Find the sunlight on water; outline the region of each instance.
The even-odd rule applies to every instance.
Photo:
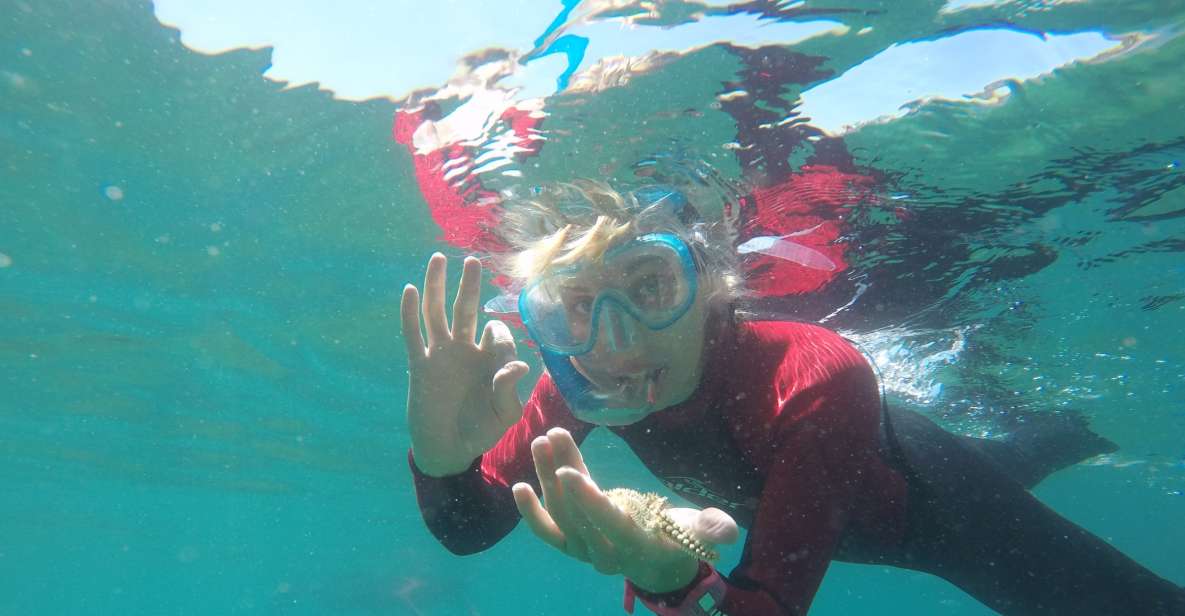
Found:
[[[903,398],[910,403],[922,406],[930,406],[939,402],[943,389],[940,372],[943,367],[956,364],[965,349],[968,327],[943,331],[913,332],[900,328],[894,328],[866,333],[847,333],[847,337],[857,344],[871,359],[879,373],[883,387],[887,393]]]

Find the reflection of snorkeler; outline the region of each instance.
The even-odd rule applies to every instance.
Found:
[[[504,244],[502,272],[519,282],[519,315],[548,366],[524,407],[514,387],[528,372],[505,325],[490,321],[476,343],[481,265],[467,258],[450,323],[445,309],[445,258],[438,254],[429,261],[423,296],[410,284],[403,290],[402,323],[411,368],[407,417],[413,445],[409,457],[424,521],[441,542],[457,554],[484,550],[510,531],[521,515],[539,538],[604,573],[625,575],[628,590],[659,614],[804,614],[832,559],[899,566],[940,575],[997,611],[1012,614],[1185,614],[1185,593],[1043,505],[1025,489],[1052,471],[1114,446],[1073,422],[1001,442],[953,436],[918,414],[886,407],[870,364],[848,343],[827,329],[801,323],[741,320],[733,309],[739,282],[735,253],[719,227],[696,220],[682,194],[656,185],[624,195],[596,183],[546,188],[532,201],[503,204],[496,236]],[[665,532],[647,532],[647,518],[628,517],[594,482],[576,446],[599,424],[623,439],[655,475],[704,510],[672,509],[654,523]],[[727,577],[678,545],[713,546],[737,539],[737,523],[749,529],[741,561]]]
[[[720,110],[734,119],[737,141],[731,145],[751,192],[735,202],[741,264],[750,294],[745,307],[753,313],[793,314],[800,320],[827,322],[830,326],[866,331],[909,321],[918,327],[917,315],[946,297],[954,278],[974,266],[976,283],[1027,276],[1054,261],[1056,253],[1038,245],[1006,247],[994,252],[990,263],[974,263],[965,237],[981,233],[994,222],[972,219],[959,208],[930,208],[914,212],[881,198],[887,180],[875,170],[856,166],[842,139],[827,136],[797,114],[798,91],[828,76],[823,59],[774,46],[757,49],[726,47],[743,64],[736,81],[725,83],[717,98]],[[542,99],[516,101],[489,77],[504,69],[483,68],[441,90],[442,95],[396,114],[393,136],[411,152],[418,184],[433,218],[444,231],[442,240],[460,249],[486,253],[503,249],[492,230],[500,218],[501,196],[487,180],[517,173],[512,166],[538,154],[545,141],[540,129],[546,115]],[[894,222],[852,225],[853,218],[870,209]],[[875,255],[877,266],[848,271],[853,259]],[[912,238],[897,248],[881,240],[886,236]],[[916,276],[921,267],[951,276]],[[678,184],[658,171],[654,181]],[[635,173],[655,173],[652,167],[635,166]],[[483,59],[498,67],[504,58]]]

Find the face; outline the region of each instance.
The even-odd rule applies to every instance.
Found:
[[[600,392],[609,392],[616,405],[625,408],[648,408],[655,412],[683,402],[696,391],[702,371],[706,314],[703,297],[697,297],[689,310],[670,326],[655,332],[633,320],[633,316],[624,314],[608,319],[603,315],[594,350],[569,359],[576,370]],[[628,344],[621,344],[628,337]]]
[[[678,404],[691,396],[700,381],[707,312],[702,290],[698,290],[686,312],[672,323],[657,329],[646,326],[618,302],[606,301],[602,303],[594,335],[590,315],[592,301],[607,283],[597,268],[589,267],[586,280],[571,287],[564,303],[571,324],[576,328],[585,327],[579,334],[596,336],[591,351],[570,357],[573,367],[616,406],[631,408],[649,408],[650,412]],[[621,274],[624,278],[612,284],[635,309],[668,303],[678,282],[670,279],[674,274],[641,260]],[[616,423],[631,423],[646,415],[641,413],[636,419]]]

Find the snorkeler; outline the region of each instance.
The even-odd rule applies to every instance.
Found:
[[[897,566],[940,575],[996,611],[1008,614],[1185,614],[1185,593],[1040,503],[1025,489],[1057,469],[1114,447],[1081,427],[1075,434],[987,442],[949,434],[921,415],[886,406],[872,367],[854,347],[832,331],[806,323],[746,320],[735,308],[744,288],[727,228],[687,217],[688,202],[676,191],[658,186],[623,194],[596,183],[549,187],[529,201],[506,203],[496,233],[506,249],[496,261],[518,290],[518,313],[547,368],[524,406],[514,388],[529,372],[506,325],[491,320],[477,336],[481,262],[466,258],[449,325],[445,302],[446,258],[438,253],[428,261],[423,297],[412,284],[404,288],[400,318],[410,363],[408,422],[413,445],[408,458],[427,528],[453,553],[484,551],[507,534],[522,516],[539,539],[607,574],[625,576],[629,611],[636,596],[657,614],[805,614],[832,559]],[[598,424],[618,435],[665,485],[704,510],[668,508],[661,497],[598,488],[577,447]],[[726,577],[712,564],[716,546],[737,540],[738,525],[748,530],[741,561]]]

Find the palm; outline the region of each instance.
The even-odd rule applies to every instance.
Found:
[[[697,560],[663,534],[646,531],[595,484],[570,433],[560,428],[554,428],[532,442],[531,450],[545,506],[528,483],[519,483],[512,486],[516,505],[534,534],[563,553],[591,564],[600,572],[608,574],[623,574],[637,586],[655,592],[665,592],[685,586],[698,569]],[[717,509],[668,508],[665,513],[700,542],[711,545],[733,544],[739,537],[738,524],[726,513]]]
[[[410,399],[408,420],[413,443],[419,445],[418,449],[433,449],[428,443],[437,443],[446,447],[454,447],[474,457],[489,449],[500,436],[497,417],[493,412],[491,378],[500,366],[494,366],[490,356],[470,341],[454,341],[429,350],[428,357],[431,361],[410,371]],[[459,375],[481,375],[485,378],[459,378]],[[417,407],[419,412],[409,412]]]

